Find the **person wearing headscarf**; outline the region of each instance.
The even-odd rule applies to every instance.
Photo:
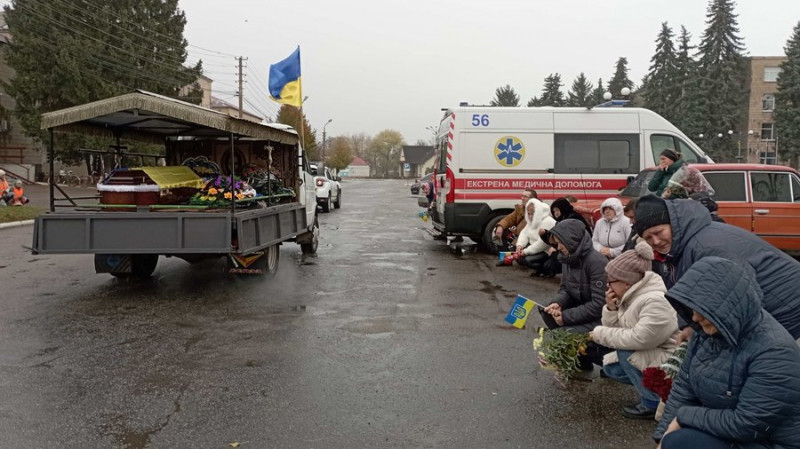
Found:
[[[678,169],[684,165],[684,162],[678,153],[671,149],[665,149],[660,153],[659,158],[660,163],[656,168],[656,173],[650,181],[648,185],[648,190],[655,192],[656,196],[661,196],[666,188],[671,177]]]
[[[640,241],[634,250],[625,252],[608,263],[605,269],[607,277],[606,304],[603,309],[602,325],[595,328],[590,335],[593,341],[615,350],[604,357],[603,373],[609,378],[633,386],[639,394],[640,402],[635,405],[622,406],[622,416],[633,419],[654,419],[659,402],[659,395],[644,388],[642,384],[642,372],[645,368],[661,366],[675,349],[678,330],[677,315],[665,297],[666,288],[660,276],[650,270],[654,253],[646,242]]]
[[[567,219],[579,220],[584,226],[587,232],[592,236],[592,229],[583,217],[583,216],[574,210],[573,203],[578,201],[573,196],[569,195],[564,197],[557,199],[550,205],[551,215],[558,223]],[[541,269],[530,275],[533,276],[552,277],[562,272],[562,264],[558,259],[558,251],[552,247],[548,249],[548,259],[541,265]]]
[[[762,306],[761,301],[770,295],[762,292],[753,273],[740,263],[714,256],[698,259],[667,293],[667,298],[680,304],[692,312],[692,319],[700,328],[689,343],[686,356],[675,379],[654,437],[661,449],[784,448],[800,448],[800,351],[793,337]]]

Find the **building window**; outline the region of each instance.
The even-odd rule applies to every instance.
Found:
[[[774,140],[774,123],[762,123],[761,132],[761,141],[770,141]]]
[[[764,81],[767,82],[776,82],[781,70],[779,67],[766,67],[764,70]]]
[[[775,96],[772,94],[765,94],[762,98],[762,110],[765,112],[770,112],[774,110],[775,106]]]

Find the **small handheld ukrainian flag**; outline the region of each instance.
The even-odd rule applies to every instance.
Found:
[[[521,329],[523,328],[527,319],[535,304],[536,303],[520,295],[518,295],[515,302],[509,312],[505,320],[506,321],[515,327]]]
[[[300,47],[298,46],[296,50],[285,59],[275,64],[270,65],[268,86],[270,95],[273,100],[277,102],[291,105],[299,108],[302,104],[301,70],[300,55]]]

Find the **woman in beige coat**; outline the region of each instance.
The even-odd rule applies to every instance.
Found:
[[[622,407],[623,416],[633,419],[653,419],[659,402],[659,396],[642,386],[642,372],[645,368],[662,365],[674,350],[678,329],[677,314],[665,297],[666,288],[660,276],[651,271],[653,251],[645,242],[639,242],[634,250],[627,251],[609,262],[605,268],[607,276],[606,304],[603,308],[601,326],[597,326],[590,335],[594,342],[617,350],[604,356],[602,374],[617,381],[633,385],[641,397],[640,404]]]

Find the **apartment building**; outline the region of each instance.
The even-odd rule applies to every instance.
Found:
[[[749,57],[747,76],[747,83],[749,94],[747,109],[744,113],[742,130],[738,135],[738,144],[741,150],[739,153],[741,162],[760,163],[787,163],[780,156],[780,137],[776,134],[774,117],[775,101],[775,95],[777,91],[777,79],[780,72],[780,65],[788,59],[784,56]]]

